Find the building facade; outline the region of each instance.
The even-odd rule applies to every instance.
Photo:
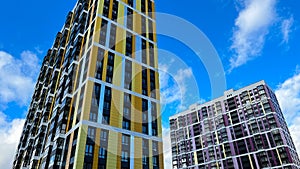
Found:
[[[236,91],[232,90],[226,91],[223,96],[203,104],[196,104],[191,106],[188,110],[170,117],[172,156],[172,168],[177,169],[181,168],[198,169],[206,168],[211,169],[215,168],[234,169],[256,169],[265,168],[296,169],[300,168],[299,158],[292,140],[286,123],[275,95],[267,85],[262,81]]]
[[[162,137],[160,111],[160,95],[159,91],[157,47],[155,29],[154,0],[78,0],[74,8],[67,16],[66,21],[62,29],[57,35],[52,47],[44,58],[40,72],[15,157],[13,168],[36,169],[117,169],[163,169]]]

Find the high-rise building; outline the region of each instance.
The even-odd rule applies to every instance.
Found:
[[[232,90],[224,92],[224,96],[202,104],[193,104],[188,110],[170,117],[170,131],[172,151],[172,169],[178,169],[184,168],[193,169],[212,168],[237,169],[258,169],[262,168],[299,169],[300,165],[299,159],[282,112],[273,91],[262,81],[236,91]]]
[[[163,169],[163,163],[160,109],[160,95],[159,91],[157,46],[155,28],[154,0],[78,0],[74,8],[67,16],[66,21],[62,29],[57,35],[53,45],[44,58],[38,79],[26,119],[24,127],[13,165],[15,169],[23,168],[38,169],[117,169]]]

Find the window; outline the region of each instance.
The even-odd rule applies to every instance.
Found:
[[[148,134],[148,129],[147,125],[143,125],[142,128],[142,133],[144,134]]]
[[[109,62],[113,62],[114,60],[114,54],[110,52],[109,52],[108,56],[108,60]]]
[[[92,169],[92,163],[86,163],[85,161],[83,168],[84,169]]]
[[[95,128],[91,127],[89,127],[88,130],[88,137],[94,140],[95,138]]]
[[[143,112],[148,110],[148,101],[144,99],[142,101],[142,110]]]
[[[131,90],[131,84],[126,82],[124,84],[124,88],[130,90]]]
[[[124,151],[122,151],[121,160],[123,162],[128,162],[128,152]]]
[[[142,158],[143,165],[148,165],[148,157],[145,155],[143,155]]]
[[[107,71],[108,73],[112,73],[113,69],[113,66],[109,65],[107,67]]]
[[[53,154],[50,159],[50,164],[53,164],[55,159],[55,154]]]
[[[93,156],[93,145],[86,145],[85,154],[87,156]]]
[[[142,118],[143,122],[147,122],[147,121],[148,117],[147,119],[148,113],[147,112],[143,112]]]
[[[143,95],[147,95],[147,90],[146,89],[142,89],[142,93]]]
[[[157,130],[156,129],[152,129],[152,136],[157,136]]]
[[[106,82],[111,83],[112,83],[112,77],[108,76],[106,78]]]
[[[90,112],[90,115],[89,120],[93,122],[97,122],[97,117],[98,119],[97,114],[96,112]]]
[[[122,144],[125,145],[129,145],[129,142],[130,136],[124,135],[122,135]]]
[[[99,149],[99,158],[105,159],[106,155],[106,149],[102,147]]]
[[[123,111],[124,115],[124,117],[128,117],[130,115],[130,111],[128,107],[124,107]]]
[[[102,123],[105,124],[109,124],[110,120],[109,122],[109,116],[107,115],[103,115]]]
[[[111,96],[111,89],[107,89],[109,88],[105,89],[105,96],[110,98]]]
[[[157,146],[158,148],[157,142],[154,141],[152,146],[153,150],[153,151],[157,151]]]
[[[110,109],[110,103],[106,101],[104,103],[104,109]]]
[[[130,103],[131,102],[130,99],[130,95],[129,94],[125,94],[124,97],[124,102],[126,103]]]
[[[126,70],[125,75],[125,77],[126,81],[130,81],[131,79],[131,72],[127,72]]]
[[[130,125],[129,121],[128,121],[124,119],[122,124],[122,128],[128,130],[130,129]]]
[[[142,141],[142,148],[144,149],[148,149],[148,140],[144,139]]]
[[[154,158],[153,156],[153,166],[156,166],[154,167],[158,166],[158,160],[156,155]]]
[[[152,114],[152,121],[156,120],[157,119],[155,115],[154,117]]]
[[[108,133],[109,132],[105,130],[101,130],[100,139],[103,141],[107,141]]]

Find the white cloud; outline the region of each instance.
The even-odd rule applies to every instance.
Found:
[[[172,165],[172,151],[171,147],[170,132],[169,128],[162,127],[164,128],[162,128],[163,130],[163,147],[164,159],[164,163],[165,169],[170,169]]]
[[[1,168],[12,168],[12,164],[14,159],[14,157],[16,150],[21,134],[25,120],[23,119],[15,119],[11,122],[7,121],[6,117],[1,111],[0,114],[0,153],[0,164]]]
[[[298,155],[300,155],[300,129],[299,131],[300,125],[300,117],[297,117],[292,124],[292,125],[289,126],[289,130],[291,134],[293,141],[297,150]]]
[[[281,108],[289,125],[289,129],[299,155],[300,153],[300,129],[299,131],[300,125],[300,74],[298,71],[294,76],[288,79],[281,84],[280,84],[275,92]]]
[[[187,91],[187,85],[188,79],[192,78],[193,77],[193,73],[191,68],[190,67],[184,68],[179,69],[175,74],[170,73],[169,69],[169,65],[163,64],[159,66],[160,70],[160,80],[161,96],[161,100],[162,104],[169,104],[178,101],[182,102],[181,101],[183,100],[183,96],[185,96]]]
[[[278,86],[277,90],[275,92],[279,102],[282,110],[285,114],[285,117],[288,122],[292,121],[297,115],[300,115],[300,73],[298,74],[296,74],[292,77],[288,79]]]
[[[14,57],[8,53],[4,52],[5,51],[0,51],[0,96],[1,98],[0,105],[5,107],[7,103],[11,102],[15,102],[22,106],[27,104],[32,94],[39,69],[39,61],[36,55],[29,51],[25,51],[21,53],[21,58],[19,59]]]
[[[265,39],[269,29],[276,19],[276,0],[247,0],[245,1],[238,1],[244,3],[244,9],[240,10],[238,17],[235,21],[235,26],[233,35],[232,39],[233,43],[232,42],[231,48],[234,52],[234,56],[230,60],[230,67],[231,65],[230,71],[235,68],[239,67],[260,54],[265,42]]]
[[[291,31],[294,22],[294,18],[292,17],[288,18],[290,19],[284,19],[282,22],[281,26],[281,30],[283,38],[282,43],[288,43],[290,38],[290,34],[292,30]]]

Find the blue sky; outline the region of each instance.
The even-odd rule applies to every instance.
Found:
[[[192,50],[191,46],[164,34],[158,36],[158,46],[161,51],[159,56],[161,72],[161,82],[163,101],[163,121],[164,129],[168,128],[168,116],[185,109],[190,104],[200,101],[212,99],[210,79],[213,76],[224,76],[226,80],[226,89],[232,88],[236,89],[264,79],[277,94],[293,134],[297,140],[296,146],[300,147],[299,141],[300,133],[296,130],[300,121],[300,45],[300,0],[294,0],[213,0],[205,1],[201,0],[175,1],[156,0],[156,12],[171,14],[185,20],[202,32],[206,36],[217,51],[219,61],[221,61],[224,72],[219,72],[214,75],[208,73],[206,66],[197,55],[199,51]],[[0,152],[5,148],[8,154],[13,154],[15,146],[18,141],[19,134],[39,69],[39,65],[43,57],[52,43],[57,32],[61,29],[68,11],[72,9],[76,1],[72,0],[67,1],[51,0],[41,1],[34,0],[30,1],[3,1],[0,7],[0,93],[0,136],[8,139],[0,141]],[[174,30],[190,37],[203,46],[206,41],[197,40],[197,36],[193,37],[187,28],[179,24]],[[5,165],[11,156],[0,157],[0,164]]]

